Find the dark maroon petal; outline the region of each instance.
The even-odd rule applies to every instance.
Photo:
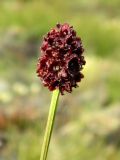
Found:
[[[85,62],[83,54],[84,50],[82,44],[81,38],[76,36],[76,32],[73,28],[73,27],[66,23],[64,24],[57,24],[55,28],[51,29],[44,38],[41,47],[42,56],[39,58],[37,66],[37,71],[36,71],[38,75],[42,81],[44,86],[48,87],[51,92],[57,88],[58,88],[63,96],[64,92],[64,91],[71,92],[73,87],[75,88],[78,86],[77,83],[80,82],[83,77],[84,77],[81,71],[86,62]]]
[[[78,73],[80,69],[80,65],[77,58],[78,57],[71,59],[68,64],[68,71],[72,74],[74,75]]]

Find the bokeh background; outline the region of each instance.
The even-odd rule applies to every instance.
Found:
[[[84,52],[87,63],[83,71],[86,78],[80,83],[79,88],[75,89],[71,94],[66,94],[60,97],[59,105],[53,134],[48,157],[49,160],[119,160],[120,158],[120,0],[0,0],[0,160],[38,160],[41,148],[49,108],[51,93],[45,88],[41,84],[36,75],[36,65],[39,54],[39,48],[43,35],[53,27],[58,22],[62,23],[67,22],[74,26],[79,36],[81,36],[85,50]]]

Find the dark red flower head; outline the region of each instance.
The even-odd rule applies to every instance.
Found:
[[[57,88],[58,88],[63,95],[64,91],[70,92],[72,91],[72,87],[77,87],[77,82],[80,82],[83,77],[84,77],[81,71],[85,62],[83,54],[84,49],[83,49],[81,40],[80,38],[76,36],[76,32],[73,28],[73,27],[66,23],[64,24],[57,24],[55,28],[54,28],[49,32],[47,34],[44,38],[41,48],[41,51],[42,55],[39,59],[37,67],[37,73],[38,75],[41,79],[44,85],[48,87],[51,92]]]

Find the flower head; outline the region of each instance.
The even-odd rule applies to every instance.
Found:
[[[80,38],[76,36],[76,32],[73,28],[73,27],[66,23],[64,24],[57,24],[55,28],[54,28],[49,32],[47,34],[44,38],[41,48],[41,50],[42,56],[39,58],[37,68],[37,73],[38,75],[41,79],[44,85],[48,87],[50,91],[52,91],[58,88],[63,95],[64,91],[71,92],[72,92],[72,88],[75,87],[75,88],[78,86],[77,83],[80,82],[83,77],[84,77],[81,71],[83,69],[83,65],[85,65],[85,62],[83,54],[84,49],[83,48],[82,43]]]

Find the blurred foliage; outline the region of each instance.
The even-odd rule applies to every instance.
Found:
[[[85,55],[87,63],[84,70],[85,78],[80,84],[80,87],[74,90],[72,94],[67,94],[61,97],[57,114],[55,127],[51,143],[48,159],[57,160],[65,160],[69,159],[74,160],[120,160],[120,73],[120,66],[119,62],[120,58],[120,0],[64,0],[1,0],[0,3],[0,85],[0,160],[27,160],[37,160],[39,157],[48,112],[50,100],[50,92],[45,88],[43,88],[35,73],[37,60],[39,53],[39,48],[43,35],[58,22],[62,23],[67,22],[73,25],[82,39],[85,50]]]

